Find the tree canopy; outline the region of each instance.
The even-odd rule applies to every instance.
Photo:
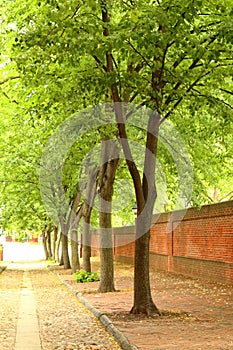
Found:
[[[62,189],[58,186],[55,191],[63,191],[67,202],[71,204],[83,180],[87,182],[88,174],[82,173],[85,158],[94,165],[100,154],[99,144],[105,140],[114,139],[122,148],[116,175],[114,199],[119,203],[119,190],[129,203],[116,213],[115,222],[132,222],[133,218],[129,211],[136,197],[139,215],[150,201],[148,219],[149,224],[154,208],[154,202],[158,204],[157,210],[171,210],[182,205],[200,205],[210,202],[232,198],[232,130],[233,115],[232,86],[233,13],[231,0],[218,1],[196,0],[160,0],[154,1],[138,0],[98,1],[51,0],[14,2],[7,0],[0,0],[1,7],[4,11],[1,20],[0,44],[1,50],[1,65],[0,86],[2,99],[0,124],[2,131],[0,140],[1,154],[0,184],[1,188],[1,217],[6,224],[13,223],[22,230],[25,226],[40,229],[51,219],[42,202],[39,187],[40,168],[48,148],[53,149],[53,145],[49,144],[54,135],[59,135],[61,144],[65,147],[67,134],[56,134],[57,130],[81,113],[86,119],[77,131],[78,138],[54,169],[52,161],[47,163],[54,171],[62,168]],[[105,106],[108,120],[98,125],[98,115],[89,116],[88,111],[94,106]],[[138,116],[137,125],[129,122],[133,113]],[[130,196],[125,196],[125,180]],[[190,187],[186,182],[188,177],[192,177]],[[107,113],[110,104],[114,113]],[[132,198],[133,185],[136,192]]]
[[[8,134],[11,121],[17,124],[12,129],[12,134],[8,144],[7,158],[8,174],[12,174],[20,181],[26,184],[36,182],[37,170],[46,141],[60,123],[82,108],[109,101],[109,86],[116,84],[120,100],[138,105],[144,105],[155,110],[161,114],[162,122],[169,117],[180,132],[193,158],[195,181],[192,204],[207,203],[211,190],[218,186],[223,193],[222,198],[230,192],[222,183],[222,173],[228,181],[232,168],[232,11],[230,0],[220,4],[216,1],[178,1],[164,1],[127,1],[103,2],[110,13],[110,20],[104,24],[101,15],[101,2],[95,1],[84,2],[66,1],[27,1],[20,3],[2,2],[1,7],[5,10],[2,17],[1,44],[1,90],[3,98],[1,113]],[[160,152],[168,188],[168,207],[172,209],[170,203],[174,202],[174,185],[177,174],[169,156]],[[108,72],[105,60],[106,51],[112,54],[114,68]],[[6,143],[6,134],[2,132],[3,144]],[[107,29],[109,33],[106,37],[102,32]],[[135,140],[139,142],[139,130]],[[14,171],[16,164],[19,175]],[[136,136],[132,130],[132,138]],[[5,118],[11,113],[10,119]]]

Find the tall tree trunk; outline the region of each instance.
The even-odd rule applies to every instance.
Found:
[[[119,134],[122,140],[123,140],[122,145],[127,165],[134,183],[138,212],[137,214],[136,227],[135,258],[134,263],[134,304],[130,313],[143,313],[148,315],[151,313],[155,313],[160,314],[152,299],[150,287],[149,272],[149,257],[150,229],[153,209],[157,194],[156,192],[155,181],[156,158],[158,143],[158,136],[160,121],[160,116],[151,112],[148,121],[146,146],[144,164],[143,178],[141,182],[140,175],[133,159],[127,136],[125,125],[123,112],[121,104],[115,102],[115,112],[118,125]],[[112,91],[113,96],[117,99],[114,87]]]
[[[73,273],[80,269],[80,264],[78,248],[79,247],[78,240],[78,235],[77,231],[72,231],[71,236],[71,261],[72,273]]]
[[[82,245],[83,253],[83,270],[88,271],[86,272],[91,272],[91,240],[90,221],[90,216],[86,216],[83,223],[83,247]]]
[[[64,269],[69,269],[71,268],[69,256],[68,245],[68,239],[67,234],[66,234],[62,232],[61,240],[62,242],[62,257],[63,261]]]
[[[148,123],[146,149],[145,154],[143,178],[142,185],[143,201],[139,195],[137,203],[138,207],[138,216],[136,222],[136,236],[135,249],[134,272],[134,304],[131,313],[137,314],[142,313],[149,315],[152,313],[160,314],[152,299],[150,286],[149,271],[149,259],[150,237],[150,230],[154,204],[157,196],[155,181],[156,158],[158,143],[158,134],[159,130],[160,116],[151,112]]]
[[[141,217],[138,221],[136,219],[136,238],[135,245],[134,268],[134,304],[131,310],[131,313],[136,314],[143,313],[149,315],[153,313],[160,314],[160,313],[153,301],[151,294],[149,274],[149,252],[150,234],[150,230],[148,230],[148,223],[143,222],[144,221]]]
[[[52,249],[52,258],[56,261],[55,253],[56,247],[56,243],[58,235],[58,228],[56,225],[54,228],[53,234]]]
[[[63,252],[61,249],[61,253],[59,259],[59,266],[63,266],[64,265]],[[62,236],[60,237],[62,238]],[[61,240],[62,243],[62,239]]]
[[[55,251],[54,256],[55,254],[55,260],[56,262],[60,262],[59,252],[60,248],[61,236],[61,231],[58,231],[57,234],[57,238],[55,242]]]
[[[76,215],[72,215],[72,217],[70,217],[70,228],[71,248],[71,261],[72,271],[73,273],[78,270],[80,269],[79,251],[78,234],[78,227],[82,216],[83,210],[83,204]],[[79,195],[80,198],[79,199],[82,197],[80,196]]]
[[[83,269],[88,272],[91,272],[91,237],[90,224],[91,214],[93,207],[94,201],[96,194],[96,182],[98,171],[97,167],[91,167],[93,168],[88,167],[87,172],[88,170],[88,180],[86,189],[85,194],[85,198],[83,212],[83,216],[84,220],[83,225]]]
[[[42,239],[43,247],[45,255],[45,259],[48,260],[49,256],[49,253],[47,247],[47,236],[45,231],[42,231]]]
[[[102,293],[109,292],[115,292],[114,279],[114,262],[113,258],[112,239],[111,217],[111,213],[100,213],[100,225],[102,225],[102,230],[100,227],[100,283],[98,291]]]
[[[71,267],[69,256],[68,245],[68,232],[71,236],[72,264],[72,268],[74,272],[80,268],[78,253],[78,247],[77,228],[81,217],[80,210],[77,211],[78,207],[80,203],[81,193],[78,185],[76,192],[71,200],[71,207],[69,213],[66,213],[61,216],[62,239],[62,253],[64,265],[64,269],[70,269]]]
[[[100,279],[99,292],[103,293],[115,291],[114,282],[114,263],[113,258],[112,235],[112,224],[111,220],[112,216],[112,205],[113,187],[115,176],[116,171],[119,161],[119,150],[116,144],[113,140],[102,141],[101,168],[100,167],[99,181],[99,186],[100,208],[100,219],[99,223],[100,229]]]
[[[147,134],[147,138],[145,155],[143,180],[141,181],[140,174],[134,161],[128,140],[126,125],[126,121],[117,84],[113,83],[110,88],[112,100],[114,104],[115,114],[119,135],[119,141],[122,145],[125,159],[134,184],[137,204],[138,208],[137,233],[135,248],[134,304],[131,313],[142,313],[149,314],[152,312],[159,313],[153,302],[150,289],[149,274],[149,250],[151,217],[156,196],[155,181],[155,158],[157,151],[158,132],[160,123],[160,116],[151,114],[149,120]],[[102,20],[104,24],[103,35],[109,37],[109,27],[110,17],[108,11],[108,6],[109,0],[102,0]],[[113,57],[111,52],[106,51],[106,71],[110,73],[114,71]],[[141,218],[141,213],[146,206],[149,216]],[[152,78],[152,86],[155,81],[155,73]],[[141,223],[139,221],[143,219]]]
[[[51,259],[53,255],[52,252],[52,248],[51,235],[51,231],[48,231],[47,234],[47,241],[48,253],[48,257]]]
[[[68,233],[70,232],[72,233],[75,226],[76,214],[77,209],[80,202],[81,194],[79,187],[78,187],[76,192],[74,196],[71,201],[71,207],[69,211],[70,212],[65,213],[63,212],[59,217],[61,229],[62,254],[62,258],[60,264],[60,266],[62,262],[64,266],[64,269],[70,269],[71,267],[69,255],[68,244]],[[78,250],[74,242],[73,247],[74,258],[76,254],[76,259],[78,255]],[[76,252],[75,254],[75,250],[76,248]]]

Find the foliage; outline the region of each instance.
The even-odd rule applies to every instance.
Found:
[[[190,205],[200,205],[210,201],[209,194],[216,187],[221,190],[220,199],[231,192],[230,183],[232,171],[232,68],[232,1],[226,0],[221,4],[217,1],[166,1],[122,1],[106,2],[112,20],[104,25],[101,16],[101,1],[80,2],[74,1],[28,1],[21,2],[1,1],[3,15],[1,21],[1,70],[0,81],[7,81],[0,85],[2,97],[0,125],[2,130],[0,143],[1,151],[1,200],[6,225],[12,223],[22,230],[25,226],[41,229],[46,214],[40,199],[38,187],[38,168],[46,142],[60,123],[79,110],[111,99],[109,92],[112,83],[116,84],[121,100],[147,106],[160,112],[164,118],[170,118],[181,134],[191,156],[194,169],[194,190]],[[67,157],[63,172],[63,180],[69,202],[73,197],[79,180],[78,173],[84,157],[95,143],[99,142],[101,134],[94,129],[75,145]],[[116,202],[114,216],[115,223],[127,223],[128,218],[133,221],[131,209],[134,199],[125,207],[124,185],[131,187],[125,164],[122,160],[117,175],[115,196]],[[168,209],[172,209],[176,201],[178,188],[178,175],[171,157],[160,144],[158,155],[166,181]],[[141,130],[128,131],[129,138],[141,144],[145,143],[145,135]],[[114,56],[114,68],[112,72],[106,72],[106,49]],[[109,36],[103,36],[103,29],[108,26]]]
[[[88,272],[81,269],[82,270],[77,270],[74,274],[74,281],[78,283],[90,282],[99,281],[100,279],[99,272]]]
[[[4,155],[0,175],[2,183],[1,188],[2,213],[5,223],[16,223],[18,228],[49,225],[47,214],[42,205],[38,188],[39,167],[46,143],[59,125],[75,113],[87,107],[106,102],[123,102],[131,106],[136,104],[141,112],[144,107],[157,112],[150,116],[150,121],[159,132],[170,122],[176,127],[182,138],[189,154],[194,176],[194,189],[188,205],[201,205],[212,199],[210,193],[216,186],[224,190],[223,175],[227,184],[232,172],[232,124],[233,120],[232,91],[233,43],[232,0],[223,0],[221,4],[216,0],[160,0],[111,1],[107,0],[78,1],[74,0],[26,0],[22,2],[0,0],[0,5],[4,13],[1,22],[2,26],[0,34],[1,64],[3,71],[0,82],[1,92],[11,103],[16,103],[17,111],[9,120],[19,125],[12,127],[9,134],[5,127],[0,145]],[[112,115],[108,126],[102,130],[94,130],[86,133],[67,155],[64,166],[60,163],[56,166],[62,170],[62,185],[54,190],[60,193],[64,190],[66,201],[71,204],[83,178],[79,176],[83,160],[95,143],[102,141],[102,136],[115,137],[124,148],[124,156],[117,172],[115,199],[119,198],[119,189],[124,188],[129,177],[125,175],[127,166],[133,179],[138,208],[141,213],[146,203],[151,215],[156,194],[154,180],[160,193],[159,204],[165,200],[167,209],[174,209],[182,188],[185,197],[188,191],[185,180],[192,175],[185,168],[184,149],[176,141],[175,133],[171,132],[159,141],[156,163],[161,165],[154,174],[155,162],[145,149],[157,150],[157,138],[140,129],[141,121],[147,123],[143,112],[136,128],[125,128],[119,111]],[[135,270],[137,292],[142,291],[147,297],[150,293],[147,281],[149,274],[147,254],[149,249],[149,234],[144,242],[136,239]],[[116,209],[116,222],[129,220],[128,212],[133,203],[126,205],[127,197],[124,192]],[[143,146],[145,151],[134,153],[131,141]],[[179,173],[175,161],[184,159],[182,166],[183,178]],[[138,303],[138,309],[149,306],[150,300],[144,300]],[[65,228],[70,216],[69,211],[62,214]],[[143,167],[148,170],[148,183],[143,173]],[[151,218],[148,214],[144,221],[149,227]],[[4,150],[4,137],[9,141]],[[117,126],[112,131],[112,126],[117,120]],[[61,136],[62,143],[68,141]],[[132,182],[128,183],[131,192]],[[88,117],[86,122],[93,123]],[[50,201],[55,200],[52,194]],[[165,148],[169,144],[170,150]]]

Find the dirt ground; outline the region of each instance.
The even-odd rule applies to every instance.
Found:
[[[65,270],[61,267],[55,266],[52,268],[57,272],[76,290],[80,291],[88,302],[96,308],[105,313],[112,321],[117,328],[125,334],[127,338],[141,350],[177,349],[181,350],[186,349],[205,350],[209,349],[218,350],[233,350],[233,286],[217,284],[173,274],[155,271],[151,271],[151,283],[152,295],[155,303],[163,315],[150,317],[131,315],[129,312],[133,304],[133,266],[117,262],[115,264],[115,285],[117,292],[101,294],[97,292],[98,286],[98,282],[85,283],[75,283],[70,270]],[[96,272],[99,268],[99,262],[95,258],[92,262],[92,270]]]

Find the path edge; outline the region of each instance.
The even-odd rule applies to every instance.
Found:
[[[49,271],[53,273],[61,282],[67,289],[71,291],[88,310],[99,320],[106,330],[109,333],[113,336],[117,343],[121,346],[122,350],[139,350],[137,346],[129,342],[128,338],[120,331],[104,313],[94,307],[83,297],[82,293],[73,289],[58,273],[53,270],[51,266],[48,266]]]
[[[7,268],[9,264],[5,265],[0,266],[0,274],[4,272]]]

